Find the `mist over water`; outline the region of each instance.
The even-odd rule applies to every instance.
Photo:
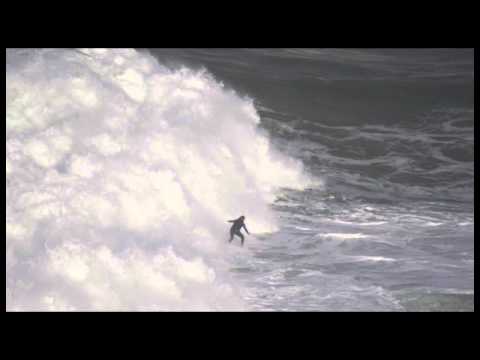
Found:
[[[473,49],[208,49],[82,50],[7,50],[6,87],[6,190],[7,310],[205,310],[366,311],[472,311],[474,290],[473,176],[474,166],[474,66]],[[228,246],[228,220],[244,214],[251,233],[242,249],[237,240]]]

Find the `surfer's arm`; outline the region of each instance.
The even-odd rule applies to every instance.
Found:
[[[228,222],[233,223],[236,221],[234,220],[228,220]]]
[[[247,233],[248,234],[250,234],[245,224],[243,224],[243,227]]]

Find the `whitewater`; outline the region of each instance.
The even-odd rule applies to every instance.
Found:
[[[238,95],[204,70],[192,70],[185,67],[172,69],[162,65],[148,53],[126,49],[71,49],[8,50],[6,61],[6,311],[132,311],[249,310],[240,285],[229,272],[229,256],[238,256],[227,246],[228,220],[245,214],[251,232],[258,235],[275,232],[278,228],[271,206],[279,190],[286,188],[302,190],[311,182],[300,162],[283,155],[272,147],[266,134],[258,128],[259,116],[252,99]]]

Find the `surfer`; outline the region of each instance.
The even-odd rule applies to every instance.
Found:
[[[248,235],[250,233],[249,232],[244,222],[246,216],[242,216],[235,220],[229,220],[228,222],[234,223],[230,229],[230,237],[229,241],[230,243],[233,239],[235,234],[241,238],[241,244],[243,247],[244,241],[244,236],[240,231],[242,227],[244,228]]]

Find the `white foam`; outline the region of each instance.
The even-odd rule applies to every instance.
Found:
[[[395,262],[396,260],[392,258],[385,257],[379,256],[352,256],[357,260],[362,261],[381,262]]]
[[[309,231],[313,229],[305,227],[298,226],[294,226],[294,228],[302,231]]]
[[[7,252],[7,310],[176,310],[243,309],[245,305],[229,275],[223,254],[230,219],[245,214],[247,225],[252,232],[268,232],[277,228],[269,206],[278,187],[291,187],[301,189],[308,184],[300,163],[283,156],[272,149],[267,139],[255,130],[259,120],[252,100],[240,97],[216,81],[206,71],[170,70],[162,66],[150,55],[127,49],[83,49],[79,51],[63,50],[7,50],[6,85],[6,122],[7,144],[6,166],[7,218],[6,246]]]
[[[335,238],[342,239],[358,239],[370,237],[366,235],[361,233],[320,233],[315,236],[320,237]]]
[[[429,221],[431,222],[427,222],[426,221],[425,226],[433,226],[433,227],[442,225],[444,223],[440,222],[433,222]]]
[[[356,222],[340,220],[336,219],[336,220],[331,221],[333,222],[343,224],[353,225],[364,226],[375,226],[382,225],[388,223],[385,221],[365,222]]]

